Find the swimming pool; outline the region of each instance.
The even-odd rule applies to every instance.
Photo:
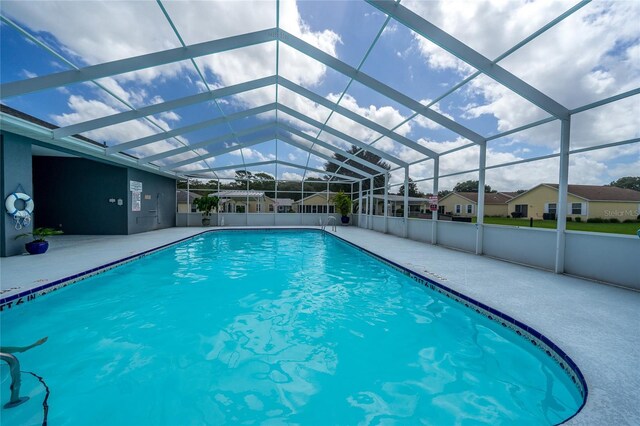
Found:
[[[338,239],[317,231],[220,231],[208,233],[2,313],[2,344],[31,341],[48,334],[47,344],[20,355],[23,369],[42,375],[52,392],[48,401],[50,424],[167,424],[264,422],[312,424],[401,423],[451,424],[466,421],[483,423],[556,424],[573,415],[584,400],[570,377],[552,358],[515,332],[436,291]],[[25,374],[23,388],[32,400],[20,407],[2,411],[3,424],[41,423],[44,387]],[[8,398],[5,379],[1,398]]]

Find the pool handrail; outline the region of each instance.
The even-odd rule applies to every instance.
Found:
[[[325,230],[328,225],[332,222],[332,230],[333,232],[337,232],[336,226],[337,220],[335,216],[329,216],[325,224],[323,225],[322,226],[322,230]]]
[[[19,360],[12,354],[0,352],[0,360],[7,362],[10,368],[11,380],[10,391],[11,389],[11,394],[9,402],[4,405],[4,408],[11,408],[21,404],[27,401],[30,397],[21,397],[19,396],[21,384],[21,376]]]

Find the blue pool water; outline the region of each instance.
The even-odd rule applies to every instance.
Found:
[[[556,363],[512,331],[431,290],[376,259],[331,236],[314,231],[226,231],[207,234],[114,269],[2,313],[1,321],[2,345],[25,344],[49,335],[48,343],[20,355],[22,369],[42,376],[51,390],[48,417],[51,425],[166,425],[262,423],[323,425],[336,424],[501,424],[534,425],[559,423],[575,413],[582,401],[576,387]],[[41,423],[44,388],[32,376],[25,375],[23,388],[32,399],[21,407],[2,411],[2,425]],[[7,368],[2,366],[2,404],[8,400]]]

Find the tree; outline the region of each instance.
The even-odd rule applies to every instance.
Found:
[[[478,192],[479,181],[475,180],[468,180],[466,181],[457,183],[453,189],[453,192]],[[493,192],[490,186],[485,184],[485,193]]]
[[[382,160],[379,156],[369,151],[362,150],[353,144],[347,152],[357,157],[365,160],[382,168],[389,170],[390,169],[390,165]],[[352,160],[338,153],[334,153],[333,157],[337,160],[363,171],[364,173],[374,175],[378,174],[378,172],[358,162]],[[352,171],[345,168],[340,168],[337,164],[330,162],[324,164],[325,171],[334,173],[337,172],[340,174],[360,179],[362,178],[362,176]],[[374,190],[374,192],[380,193],[384,192],[384,188],[385,180],[384,175],[379,175],[374,178],[374,187],[383,189]],[[370,179],[364,179],[362,186],[364,190],[368,190],[370,186]]]
[[[606,186],[611,186],[638,191],[640,191],[640,177],[636,177],[626,176],[628,177],[623,177],[616,180],[612,182]]]
[[[438,198],[440,199],[451,193],[451,191],[449,190],[441,190],[439,191],[438,192]]]
[[[422,197],[425,195],[421,192],[420,192],[418,188],[416,183],[410,178],[408,180],[408,189],[409,187],[408,193],[409,197]],[[400,195],[404,195],[405,191],[404,185],[405,184],[401,185],[398,192]]]

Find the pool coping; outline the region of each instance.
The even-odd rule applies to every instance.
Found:
[[[519,336],[526,339],[535,347],[556,362],[570,378],[582,397],[582,403],[575,413],[558,424],[564,424],[579,414],[586,404],[589,392],[585,378],[576,363],[560,348],[542,333],[518,320],[468,296],[382,256],[360,246],[348,240],[326,230],[307,227],[274,228],[270,227],[244,227],[240,228],[224,228],[208,229],[194,234],[81,272],[0,299],[0,313],[55,291],[104,272],[147,256],[167,249],[191,239],[210,233],[230,231],[236,232],[249,231],[298,231],[302,230],[318,232],[330,235],[354,248],[371,256],[400,272],[408,276],[413,280],[471,309],[504,327],[508,327]]]

